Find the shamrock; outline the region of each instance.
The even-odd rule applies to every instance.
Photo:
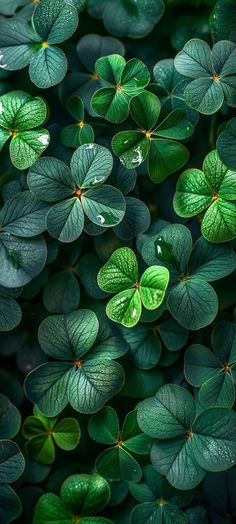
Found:
[[[146,0],[144,4],[142,0],[100,0],[99,3],[95,0],[88,0],[88,10],[90,15],[99,18],[103,18],[103,22],[107,31],[113,35],[122,37],[127,36],[131,38],[141,38],[147,35],[153,28],[162,16],[164,11],[164,5],[163,0]]]
[[[208,242],[201,236],[193,247],[192,242],[191,232],[185,226],[178,224],[172,224],[162,229],[160,233],[152,237],[144,243],[142,255],[146,263],[150,265],[158,263],[169,269],[170,275],[170,283],[167,295],[167,304],[171,313],[180,325],[186,329],[197,330],[211,323],[214,319],[217,313],[218,307],[218,299],[216,293],[212,287],[208,282],[217,280],[233,272],[236,264],[236,257],[231,247],[226,245],[215,245]]]
[[[24,471],[25,463],[24,458],[17,444],[10,440],[0,440],[0,496],[1,500],[0,513],[0,520],[2,524],[6,524],[18,518],[22,510],[22,506],[20,500],[9,484],[16,481]]]
[[[226,125],[223,131],[220,133],[216,143],[217,150],[220,157],[222,161],[228,168],[232,170],[236,170],[236,118],[232,118]]]
[[[113,524],[110,520],[101,516],[93,516],[98,513],[108,504],[111,494],[108,482],[103,478],[96,474],[76,474],[68,477],[63,483],[60,490],[60,498],[56,495],[52,493],[43,494],[36,505],[33,524],[51,524],[52,521],[57,522],[61,521],[67,524],[74,524],[77,522],[84,524],[92,523],[96,524]]]
[[[10,137],[10,157],[13,165],[19,169],[24,169],[32,165],[44,151],[49,144],[50,136],[47,130],[42,128],[38,128],[45,120],[47,116],[47,105],[41,97],[33,97],[22,91],[12,91],[0,97],[0,150]]]
[[[105,450],[97,457],[96,464],[96,469],[98,473],[107,478],[121,480],[129,482],[136,482],[140,480],[142,474],[140,466],[136,459],[132,455],[133,452],[137,455],[148,455],[150,451],[153,440],[148,437],[141,432],[137,422],[137,412],[133,411],[127,414],[122,427],[121,432],[119,426],[119,419],[117,414],[113,408],[106,406],[97,414],[90,418],[88,426],[88,431],[91,438],[100,443],[112,446]]]
[[[197,169],[191,168],[182,173],[177,182],[176,191],[173,202],[176,213],[182,217],[193,217],[204,211],[201,229],[203,235],[209,242],[222,242],[232,240],[236,235],[236,206],[234,201],[236,198],[236,171],[229,170],[222,162],[216,150],[210,152],[205,158],[202,171]]]
[[[80,236],[84,227],[84,214],[95,224],[105,227],[114,226],[121,221],[125,213],[125,201],[121,192],[117,189],[108,185],[103,185],[112,170],[113,161],[111,153],[105,147],[94,144],[87,144],[79,147],[72,156],[70,164],[71,171],[62,161],[51,157],[39,159],[29,171],[27,180],[30,189],[40,200],[52,203],[56,202],[48,212],[46,220],[47,229],[52,236],[63,242],[72,242]]]
[[[136,325],[140,318],[142,310],[142,305],[149,310],[153,310],[159,307],[164,299],[169,280],[169,271],[165,268],[158,266],[152,266],[145,270],[139,281],[138,278],[138,264],[136,256],[130,248],[120,248],[113,252],[109,260],[101,269],[98,274],[98,284],[100,288],[107,292],[117,293],[108,303],[106,307],[106,313],[110,319],[127,327],[132,327]]]
[[[74,96],[69,99],[67,104],[67,108],[69,112],[76,121],[76,123],[65,127],[62,131],[61,136],[61,140],[63,145],[67,147],[71,147],[76,148],[81,145],[94,142],[94,135],[93,128],[88,124],[84,120],[84,106],[83,102],[79,96]]]
[[[227,469],[236,463],[236,413],[228,408],[212,407],[196,415],[196,407],[195,402],[190,392],[179,386],[172,384],[165,384],[158,391],[155,397],[146,399],[138,404],[138,424],[146,435],[158,439],[151,449],[151,460],[153,465],[159,473],[165,475],[169,483],[176,488],[184,490],[193,488],[199,484],[204,477],[207,471],[215,472]]]
[[[53,2],[48,2],[48,0],[41,0],[34,11],[32,19],[31,25],[25,20],[20,17],[12,19],[6,20],[1,24],[0,47],[0,67],[10,71],[18,70],[24,68],[29,64],[29,75],[31,80],[37,87],[45,89],[59,83],[65,76],[67,69],[67,60],[65,55],[61,49],[56,45],[68,39],[75,31],[78,25],[78,16],[76,8],[70,3],[64,0],[53,0]]]
[[[130,59],[127,63],[123,57],[117,54],[99,58],[96,62],[95,71],[98,76],[106,83],[106,87],[99,89],[94,95],[92,99],[92,106],[95,112],[100,116],[112,122],[116,123],[123,122],[127,117],[129,113],[129,105],[131,98],[144,90],[150,80],[150,75],[146,66],[139,59]]]
[[[214,329],[212,335],[212,352],[208,349],[200,344],[193,344],[185,351],[185,376],[189,383],[200,388],[199,393],[199,398],[201,405],[205,408],[213,406],[233,407],[235,399],[236,367],[236,325],[226,321],[218,324]]]
[[[73,418],[64,418],[59,421],[57,417],[51,418],[44,417],[39,410],[34,409],[34,415],[27,417],[22,427],[23,436],[29,441],[26,444],[26,449],[30,457],[42,464],[50,464],[54,462],[55,458],[55,443],[60,448],[66,451],[72,450],[76,448],[80,439],[80,427],[78,421]]]
[[[163,180],[171,173],[175,171],[184,165],[188,159],[188,149],[174,140],[179,139],[183,139],[189,137],[193,132],[193,126],[187,119],[185,113],[182,109],[177,109],[171,112],[162,122],[157,125],[158,118],[161,110],[161,105],[159,100],[153,93],[144,91],[131,99],[130,106],[131,115],[140,128],[136,130],[123,131],[114,136],[112,140],[112,147],[115,154],[119,156],[121,162],[129,169],[137,168],[140,165],[148,158],[148,173],[153,182],[159,183]]]
[[[74,409],[82,413],[93,413],[102,408],[105,403],[121,389],[124,381],[124,374],[121,366],[112,360],[123,354],[127,350],[112,333],[107,334],[104,330],[104,320],[99,330],[99,322],[97,316],[91,310],[78,310],[66,315],[56,315],[45,319],[41,324],[39,330],[39,342],[45,354],[58,361],[44,363],[27,375],[25,382],[25,391],[27,396],[46,417],[56,417],[66,406],[69,402]],[[106,344],[110,344],[108,353]]]
[[[177,54],[174,63],[177,71],[186,77],[192,79],[185,88],[184,97],[187,104],[192,108],[204,114],[211,114],[220,109],[224,101],[230,106],[236,107],[236,98],[234,84],[235,84],[236,62],[236,44],[230,41],[224,40],[218,42],[213,46],[212,51],[206,42],[199,39],[191,39],[185,45],[182,51]]]
[[[166,522],[170,524],[187,524],[187,518],[180,508],[187,505],[191,502],[192,496],[191,491],[180,491],[170,485],[168,481],[154,469],[152,465],[148,465],[143,468],[143,474],[141,482],[136,483],[132,482],[129,485],[129,489],[133,497],[142,503],[138,505],[132,510],[131,517],[131,524],[136,524],[136,522],[145,522],[149,520],[155,522],[162,524]]]

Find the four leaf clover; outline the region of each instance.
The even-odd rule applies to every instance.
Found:
[[[39,97],[33,97],[22,91],[12,91],[0,97],[0,150],[10,137],[10,158],[15,167],[19,169],[24,169],[32,165],[44,151],[49,144],[50,136],[48,130],[41,128],[37,128],[46,120],[47,114],[47,106],[43,99]]]
[[[211,114],[220,109],[224,101],[230,106],[236,107],[235,81],[236,65],[236,44],[230,41],[224,40],[217,42],[211,50],[209,46],[205,41],[198,39],[191,39],[185,45],[182,51],[177,54],[174,63],[178,72],[191,79],[184,91],[184,97],[187,104],[192,108],[204,114]]]
[[[140,281],[138,278],[138,264],[137,259],[133,251],[129,248],[120,248],[113,252],[109,260],[101,269],[98,274],[98,284],[100,288],[107,292],[117,293],[108,303],[106,307],[106,312],[109,318],[127,327],[132,327],[136,325],[141,317],[142,305],[149,310],[153,310],[159,307],[163,301],[169,280],[169,272],[166,268],[159,266],[152,266],[146,269],[142,275]]]
[[[218,323],[212,334],[212,344],[213,352],[200,344],[193,344],[185,351],[185,376],[189,383],[200,388],[199,393],[199,398],[201,405],[205,408],[216,405],[216,406],[231,407],[233,406],[235,399],[236,367],[236,325],[229,322],[226,321]]]
[[[129,104],[132,97],[142,92],[150,80],[150,75],[146,66],[139,59],[130,59],[127,63],[123,57],[117,54],[99,58],[96,62],[95,71],[98,76],[106,83],[106,87],[99,89],[94,95],[92,101],[92,106],[95,112],[100,116],[112,122],[117,123],[124,121],[127,117],[129,113]]]
[[[48,212],[46,220],[47,229],[52,236],[63,242],[72,242],[80,236],[84,228],[84,213],[94,224],[104,227],[116,226],[123,218],[125,213],[125,200],[121,192],[117,189],[104,183],[112,169],[113,161],[111,153],[105,147],[94,144],[89,144],[78,147],[71,158],[70,166],[71,170],[61,161],[51,157],[39,159],[28,172],[28,183],[29,187],[36,197],[45,202],[55,203]]]
[[[99,332],[99,320],[93,311],[80,309],[67,315],[56,315],[52,317],[47,317],[41,324],[39,330],[39,342],[45,354],[57,360],[43,364],[27,375],[25,383],[25,391],[27,396],[46,417],[56,417],[66,406],[69,402],[74,409],[82,413],[93,413],[101,409],[107,401],[121,389],[124,381],[124,374],[121,366],[113,360],[126,352],[127,348],[118,341],[111,332],[107,337],[107,333],[103,334],[104,329],[102,323]],[[109,352],[106,350],[109,343]]]
[[[191,168],[182,173],[177,182],[176,191],[174,198],[174,208],[177,214],[182,217],[192,217],[204,212],[201,228],[203,236],[210,242],[222,242],[232,240],[236,235],[236,171],[231,170],[223,164],[216,150],[209,153],[206,157],[203,164],[203,171]]]

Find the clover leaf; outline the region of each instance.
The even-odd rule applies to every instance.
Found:
[[[146,66],[139,60],[134,58],[126,62],[124,58],[118,54],[114,54],[109,56],[99,58],[96,62],[95,71],[98,76],[106,83],[106,87],[99,89],[94,95],[92,99],[92,107],[97,114],[105,119],[115,123],[123,122],[127,117],[129,113],[129,104],[132,97],[142,92],[150,80],[150,75]]]
[[[179,489],[191,489],[198,485],[204,477],[207,471],[217,472],[230,468],[236,463],[236,413],[228,408],[212,407],[202,412],[196,417],[196,406],[193,397],[185,388],[172,384],[166,384],[158,390],[156,396],[142,401],[138,406],[138,423],[143,431],[152,438],[156,438],[157,442],[152,446],[151,459],[153,465],[161,474],[165,475],[170,484]]]
[[[70,147],[76,148],[81,145],[94,142],[94,135],[93,128],[88,124],[84,120],[84,106],[83,102],[80,97],[74,96],[69,99],[67,104],[67,108],[70,113],[75,120],[76,118],[76,123],[65,127],[62,131],[61,136],[61,140],[63,145]]]
[[[161,524],[167,522],[171,524],[183,524],[187,523],[187,518],[180,508],[190,503],[192,498],[192,493],[189,491],[180,491],[169,484],[167,480],[154,469],[152,465],[148,465],[143,468],[142,481],[138,483],[131,482],[129,485],[129,489],[133,497],[142,503],[138,505],[132,510],[131,517],[131,523],[135,524],[138,522],[145,522],[149,520],[155,520]]]
[[[140,0],[103,0],[97,4],[96,0],[88,0],[88,10],[91,15],[97,18],[103,18],[103,22],[107,31],[113,35],[121,37],[127,36],[131,38],[141,38],[150,33],[153,28],[162,16],[164,11],[164,5],[163,0],[148,0],[144,3]]]
[[[37,87],[45,89],[59,83],[65,76],[67,69],[67,60],[65,55],[61,49],[55,44],[59,44],[65,41],[74,33],[78,25],[78,16],[76,8],[64,0],[53,0],[53,2],[48,2],[48,0],[41,0],[34,12],[32,19],[32,25],[23,19],[17,18],[6,20],[1,25],[0,48],[0,66],[7,70],[12,71],[21,69],[29,65],[29,75],[31,80]]]
[[[7,288],[0,286],[0,332],[5,331],[9,331],[15,328],[20,322],[22,318],[22,312],[20,306],[15,299],[20,293],[16,290]]]
[[[113,408],[106,406],[97,414],[91,417],[88,424],[88,431],[91,438],[102,444],[107,444],[112,446],[101,453],[96,460],[96,469],[98,473],[107,478],[121,480],[129,482],[136,482],[140,480],[142,474],[140,466],[136,459],[132,455],[133,452],[137,455],[148,455],[150,451],[153,440],[142,433],[137,423],[137,412],[133,411],[127,414],[122,427],[121,432],[119,426],[119,419],[117,414]]]
[[[208,349],[200,344],[193,344],[185,351],[185,375],[188,382],[197,387],[200,387],[199,394],[199,398],[201,405],[205,408],[215,406],[232,407],[234,403],[235,399],[236,367],[236,326],[228,321],[218,323],[214,329],[212,335],[212,352]]]
[[[43,99],[39,97],[32,97],[22,91],[12,91],[0,97],[0,150],[10,137],[10,157],[13,165],[19,169],[24,169],[30,167],[38,158],[42,154],[49,144],[50,136],[47,130],[42,128],[37,128],[45,121],[47,114],[47,106]]]
[[[93,517],[106,506],[109,501],[111,495],[109,485],[107,481],[99,475],[95,474],[77,474],[69,476],[62,484],[60,492],[60,498],[56,495],[52,493],[43,494],[36,505],[33,524],[49,524],[53,521],[58,522],[60,521],[66,524],[73,524],[79,519],[80,524],[85,524],[90,522],[96,524],[112,524],[111,520],[101,517],[103,516]]]
[[[216,145],[218,153],[222,161],[228,168],[232,170],[236,170],[236,147],[235,149],[236,141],[236,118],[233,118],[227,123],[225,128],[222,133],[218,137]]]
[[[223,40],[216,43],[211,50],[209,46],[205,41],[198,39],[191,39],[185,45],[182,51],[177,54],[174,64],[178,72],[192,80],[187,85],[184,92],[184,97],[187,104],[192,108],[204,114],[212,114],[221,108],[224,101],[230,106],[236,107],[236,98],[234,84],[236,69],[236,44],[227,40]]]
[[[149,88],[159,99],[162,105],[161,112],[161,117],[166,117],[169,113],[175,109],[181,109],[185,111],[187,118],[192,125],[196,125],[198,123],[199,117],[198,113],[187,105],[184,99],[184,90],[189,81],[174,68],[174,59],[163,59],[156,63],[153,69],[153,73],[156,83],[150,84]]]
[[[1,500],[0,513],[0,519],[2,524],[7,524],[18,517],[22,510],[22,506],[20,500],[9,484],[15,482],[23,472],[25,464],[24,458],[17,444],[10,440],[0,440],[0,496]]]
[[[136,325],[140,318],[142,310],[142,305],[149,310],[153,310],[159,307],[164,299],[169,280],[169,273],[167,269],[159,266],[153,266],[146,269],[142,275],[140,280],[138,280],[138,266],[137,259],[133,251],[129,248],[120,248],[113,252],[109,260],[101,269],[98,274],[98,284],[101,289],[107,292],[119,293],[115,297],[111,298],[106,307],[106,313],[110,319],[127,327],[132,327]]]
[[[182,109],[176,109],[169,114],[162,122],[158,124],[158,120],[161,109],[161,105],[159,100],[153,93],[145,91],[132,98],[130,105],[130,109],[132,117],[139,127],[138,130],[123,131],[114,136],[112,140],[112,147],[115,154],[119,156],[121,162],[129,169],[133,169],[141,165],[148,157],[148,173],[153,182],[158,183],[162,181],[171,173],[175,171],[184,165],[188,159],[189,154],[185,146],[175,141],[178,139],[183,139],[189,137],[193,132],[193,126],[187,119],[185,113]]]
[[[66,315],[58,315],[46,318],[42,323],[39,329],[39,342],[45,354],[57,360],[43,364],[27,375],[25,382],[25,391],[27,396],[46,417],[55,417],[64,409],[69,402],[74,409],[82,413],[93,413],[102,408],[105,403],[121,389],[124,379],[122,367],[111,359],[121,356],[127,349],[121,347],[111,335],[109,336],[110,352],[106,351],[108,340],[103,340],[102,327],[99,335],[99,322],[97,316],[91,310],[78,310]]]
[[[152,237],[144,243],[142,255],[146,263],[150,265],[155,264],[159,264],[169,269],[170,275],[170,280],[169,289],[167,293],[167,302],[170,312],[180,325],[187,329],[196,330],[206,326],[212,322],[216,316],[218,308],[218,299],[216,293],[212,287],[208,282],[214,281],[224,277],[234,271],[236,262],[235,255],[231,247],[224,245],[215,245],[208,242],[201,236],[192,248],[191,232],[185,226],[178,224],[172,224],[164,228],[159,234]]]
[[[236,235],[236,206],[234,201],[236,200],[236,172],[229,169],[224,165],[219,156],[216,150],[209,153],[204,160],[202,171],[197,169],[191,168],[182,173],[177,182],[176,191],[174,198],[174,208],[177,214],[182,217],[190,217],[195,216],[205,211],[201,225],[201,230],[204,237],[211,242],[222,242],[232,240]]]
[[[55,418],[50,419],[42,416],[38,410],[35,410],[35,415],[27,417],[22,427],[23,436],[29,441],[26,444],[26,449],[30,457],[42,464],[50,464],[54,462],[55,458],[55,444],[64,451],[70,451],[76,448],[80,439],[80,427],[78,421],[73,418],[64,418],[59,420]]]
[[[63,242],[72,242],[80,236],[84,228],[84,214],[95,224],[104,228],[116,225],[123,219],[125,212],[125,201],[121,192],[117,189],[108,185],[103,185],[111,172],[113,162],[111,153],[105,147],[94,144],[81,145],[73,154],[70,164],[70,170],[62,161],[51,157],[39,159],[32,167],[29,172],[27,181],[30,189],[40,200],[48,202],[55,203],[48,212],[46,220],[48,232],[54,237]]]

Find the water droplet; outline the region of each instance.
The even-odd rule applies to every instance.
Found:
[[[40,143],[42,143],[44,145],[48,145],[49,141],[49,136],[45,134],[44,135],[40,135],[38,139]]]

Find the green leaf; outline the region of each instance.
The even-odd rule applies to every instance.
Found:
[[[0,394],[0,439],[8,439],[12,438],[19,432],[21,424],[21,418],[20,414],[18,410],[10,401],[4,394]]]
[[[156,139],[151,140],[151,146],[150,153],[148,161],[148,165],[149,175],[151,179],[154,183],[160,183],[170,174],[181,168],[188,161],[189,155],[187,148],[183,145],[173,141],[174,140]]]
[[[72,242],[78,238],[81,234],[83,230],[84,226],[84,216],[82,206],[79,198],[75,197],[58,203],[53,206],[48,213],[46,221],[48,231],[52,237],[56,238],[62,242]]]
[[[134,508],[131,514],[131,524],[152,524],[153,521],[160,522],[160,524],[166,524],[164,523],[173,524],[187,524],[187,518],[183,512],[183,511],[176,507],[171,504],[165,503],[161,505],[151,502],[146,502],[139,505]]]
[[[30,190],[41,200],[48,202],[56,202],[62,199],[73,195],[76,189],[76,187],[69,169],[63,162],[55,158],[48,158],[44,157],[35,162],[35,163],[28,172],[27,181]]]
[[[22,314],[21,309],[19,305],[13,298],[9,297],[4,297],[0,296],[0,331],[9,331],[13,329],[20,323],[22,318]]]
[[[176,109],[170,113],[165,119],[153,132],[155,136],[159,136],[165,138],[180,140],[187,138],[193,134],[194,129],[191,123],[187,119],[185,111],[181,109]]]
[[[107,478],[117,479],[122,480],[129,482],[136,482],[140,480],[142,474],[141,469],[137,461],[131,456],[129,452],[122,447],[117,445],[115,447],[107,449],[101,453],[98,457],[96,461],[96,469],[99,473]]]
[[[13,164],[17,168],[22,170],[27,168],[34,164],[34,163],[45,150],[49,144],[50,136],[46,129],[41,129],[39,130],[25,131],[17,133],[16,135],[12,137],[10,145],[10,157]]]
[[[37,51],[37,44],[41,40],[32,27],[26,21],[19,18],[5,20],[1,26],[0,47],[1,51],[0,56],[0,67],[11,71],[21,69],[27,66],[30,62],[30,61]]]
[[[149,141],[146,136],[142,133],[138,131],[124,131],[115,135],[112,140],[112,148],[115,154],[119,156],[120,160],[125,167],[129,169],[133,169],[137,167],[143,163],[149,153],[150,145]]]
[[[106,307],[106,312],[109,318],[114,321],[120,323],[124,326],[128,327],[132,327],[137,324],[140,318],[142,309],[141,296],[136,288],[122,291],[110,299]]]
[[[47,47],[42,47],[32,58],[30,62],[29,69],[29,75],[31,80],[38,88],[45,89],[49,88],[61,82],[66,74],[68,65],[66,57],[63,51],[59,48],[48,45]]]
[[[140,281],[140,293],[142,302],[145,308],[151,310],[155,309],[160,306],[163,301],[165,294],[169,281],[169,272],[166,268],[159,266],[152,266],[147,268],[143,274]]]
[[[45,286],[43,292],[43,303],[49,313],[59,313],[66,314],[77,309],[80,301],[80,287],[77,279],[75,275],[67,270],[65,270],[54,274],[48,281]]]
[[[11,483],[16,481],[23,472],[25,464],[24,458],[17,444],[10,440],[0,440],[0,483]]]
[[[25,191],[6,201],[0,213],[0,222],[2,230],[21,237],[30,237],[35,236],[45,231],[46,227],[46,216],[49,206],[41,202],[29,191]]]
[[[186,350],[185,355],[185,376],[189,383],[193,385],[198,387],[208,380],[216,376],[217,373],[219,373],[222,367],[219,361],[213,352],[212,352],[205,347],[199,344],[193,344]]]
[[[73,520],[73,515],[70,509],[66,507],[64,503],[60,499],[59,497],[52,493],[48,493],[41,496],[35,507],[35,512],[33,522],[33,524],[49,524],[54,521],[60,524],[72,524]]]
[[[83,474],[77,475],[79,474],[72,475],[64,481],[61,487],[61,498],[65,505],[71,509],[75,516],[79,514],[84,517],[85,516],[98,513],[106,506],[110,498],[110,488],[108,482],[98,474],[94,473],[91,475]]]
[[[161,104],[156,96],[150,92],[145,91],[131,99],[130,110],[132,117],[139,127],[140,127],[147,131],[152,129],[155,125],[159,117],[160,112],[161,108]]]
[[[111,256],[109,260],[101,269],[98,274],[98,283],[101,288],[105,291],[110,292],[117,292],[122,291],[129,287],[133,286],[136,282],[138,278],[138,266],[136,256],[130,248],[120,248],[114,252]]]
[[[0,242],[1,270],[0,285],[7,286],[11,288],[18,287],[26,284],[41,272],[46,263],[47,251],[46,244],[43,238],[38,237],[32,239],[18,238],[8,233],[0,233]]]
[[[38,5],[33,17],[33,24],[36,31],[39,34],[43,41],[46,41],[50,44],[56,44],[66,40],[76,31],[78,24],[78,17],[76,9],[71,5],[62,0],[55,0],[51,3],[48,4],[47,0],[41,0],[40,4]]]
[[[77,186],[82,189],[92,189],[103,184],[111,173],[113,162],[112,156],[109,150],[102,146],[95,144],[91,144],[87,145],[83,145],[76,150],[72,156],[70,164],[72,176]]]
[[[173,316],[185,329],[196,330],[203,328],[212,322],[217,315],[218,307],[218,298],[216,293],[210,284],[200,279],[191,277],[182,281],[174,288],[170,292],[168,298],[168,306]]]
[[[12,521],[16,519],[20,516],[22,509],[22,505],[20,500],[16,494],[9,485],[1,485],[0,488],[1,507],[0,508],[0,519],[3,524],[7,524]]]
[[[0,105],[1,109],[0,116],[0,125],[6,129],[24,131],[37,127],[45,121],[47,114],[47,106],[43,99],[39,97],[33,97],[22,91],[12,91],[0,97]]]
[[[138,423],[142,430],[148,435],[153,438],[164,439],[162,440],[178,437],[184,433],[192,424],[195,418],[195,404],[192,396],[187,390],[176,385],[166,385],[160,388],[155,397],[145,400],[138,405]]]
[[[125,199],[120,191],[112,186],[104,185],[105,186],[87,190],[81,197],[81,203],[84,211],[88,218],[94,223],[102,227],[108,227],[118,225],[124,217],[125,213]]]
[[[128,413],[125,418],[122,429],[122,446],[130,452],[140,455],[149,455],[151,447],[153,440],[142,432],[138,424],[137,417],[137,411],[135,410]]]
[[[236,118],[231,118],[233,119],[229,120],[223,132],[219,136],[216,144],[217,150],[222,161],[227,167],[233,170],[236,170],[236,155],[235,151],[236,133]]]
[[[97,414],[93,416],[89,419],[88,427],[88,431],[91,438],[97,442],[105,444],[114,444],[118,441],[119,435],[119,420],[117,415],[114,409],[108,406],[106,406]]]
[[[59,447],[67,452],[76,448],[79,442],[80,438],[80,428],[79,424],[77,420],[73,418],[65,418],[57,422],[55,426],[52,434],[54,440]]]

